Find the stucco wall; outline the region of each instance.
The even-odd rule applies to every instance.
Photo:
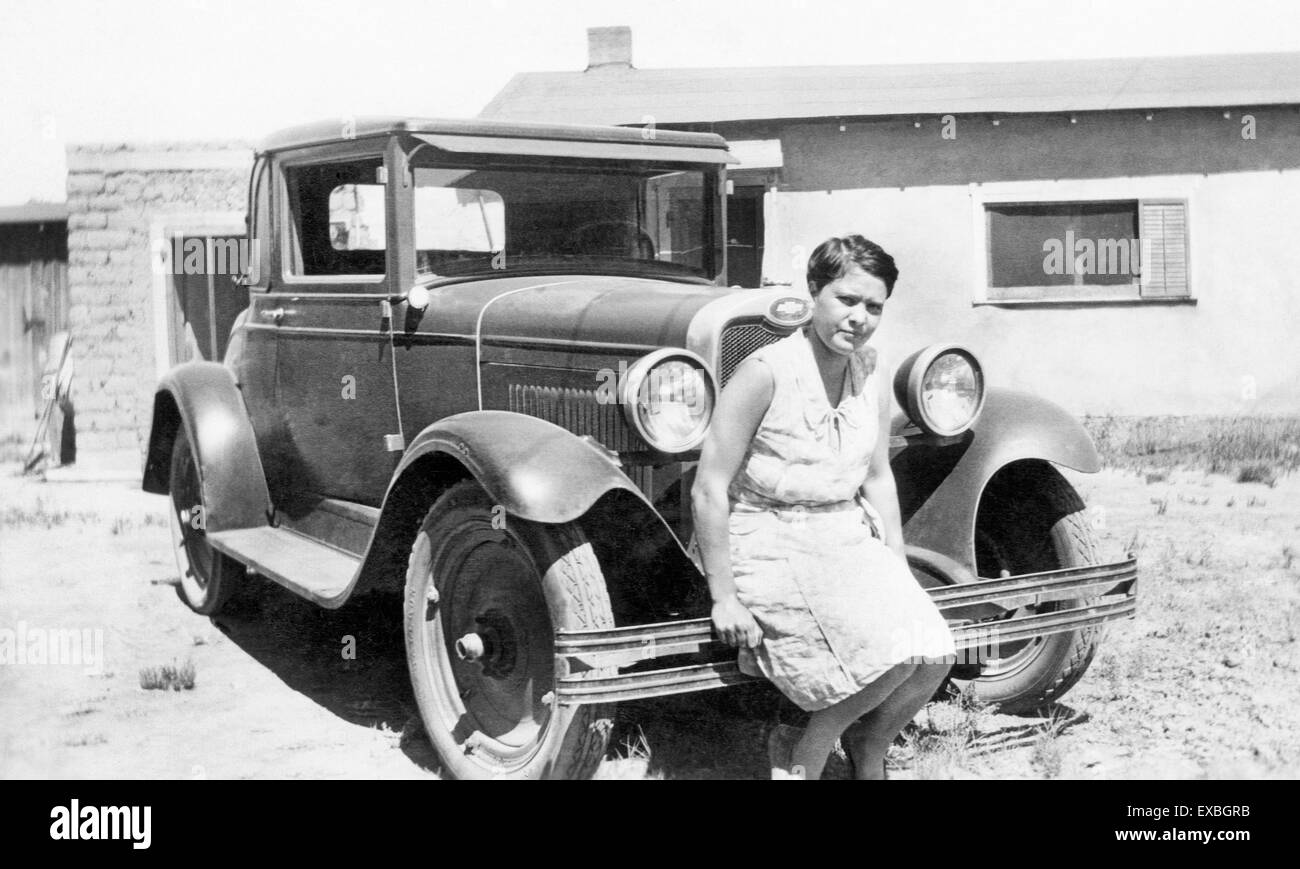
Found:
[[[251,149],[238,143],[137,145],[70,146],[67,183],[70,326],[76,363],[74,390],[77,413],[78,463],[126,467],[139,464],[144,452],[158,372],[158,331],[166,327],[157,292],[160,269],[155,264],[159,226],[173,220],[179,225],[209,221],[212,214],[244,213]]]
[[[957,118],[957,140],[943,140],[937,119],[878,122],[867,124],[791,124],[779,129],[786,161],[778,190],[767,195],[765,278],[785,282],[801,277],[804,252],[831,234],[860,231],[896,255],[902,275],[878,340],[895,359],[926,343],[951,340],[969,345],[984,361],[993,382],[1049,395],[1076,414],[1300,413],[1300,294],[1300,112],[1288,108],[1220,111],[1156,112],[1150,122],[1134,111],[1091,115],[1004,119],[994,128],[989,119]],[[1196,304],[1106,304],[1024,307],[979,305],[984,261],[983,202],[990,199],[1150,198],[1181,197],[1188,201],[1190,290]],[[1255,118],[1255,140],[1241,137],[1243,110]],[[747,139],[752,132],[739,127],[721,133]]]

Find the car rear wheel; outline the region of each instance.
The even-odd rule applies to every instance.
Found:
[[[457,779],[590,778],[604,756],[615,713],[614,704],[571,706],[558,704],[553,635],[557,628],[610,628],[615,624],[601,571],[591,546],[576,524],[547,525],[507,516],[474,481],[461,481],[440,497],[426,515],[412,549],[405,586],[405,630],[408,661],[414,691],[429,738],[448,772]],[[606,670],[591,670],[587,677],[613,674]]]
[[[1030,464],[1006,468],[992,483],[982,499],[976,533],[976,558],[979,575],[987,577],[1028,573],[1099,563],[1093,532],[1085,517],[1083,501],[1054,468]],[[953,668],[953,684],[963,691],[969,685],[977,697],[1009,714],[1035,711],[1060,699],[1084,675],[1101,640],[1102,625],[1017,642],[1000,644],[992,657]],[[1041,604],[1008,614],[1042,613],[1085,605],[1089,601],[1078,599]]]
[[[173,546],[179,574],[178,594],[184,603],[196,612],[205,615],[216,615],[226,607],[236,589],[244,580],[245,569],[243,565],[214,549],[206,540],[206,519],[197,464],[185,430],[181,425],[174,441],[170,469],[170,486],[171,508],[169,512]]]

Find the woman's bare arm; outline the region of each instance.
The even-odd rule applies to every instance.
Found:
[[[884,543],[906,563],[906,557],[901,525],[901,516],[895,480],[889,461],[891,411],[891,373],[882,355],[878,359],[879,408],[878,437],[866,480],[861,488],[862,494],[880,515],[883,521]]]
[[[713,603],[713,621],[718,633],[731,645],[757,646],[762,635],[755,620],[738,600],[730,560],[728,489],[771,402],[774,386],[770,369],[760,360],[750,359],[741,363],[723,391],[703,445],[692,494],[695,531]]]

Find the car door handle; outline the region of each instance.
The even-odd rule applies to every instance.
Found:
[[[259,311],[259,316],[264,319],[273,321],[275,324],[279,324],[286,316],[295,313],[292,309],[286,309],[282,307],[277,307],[272,309],[264,309]]]

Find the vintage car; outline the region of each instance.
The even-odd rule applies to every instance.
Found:
[[[270,136],[259,148],[250,179],[248,306],[235,323],[224,360],[175,366],[157,388],[143,486],[171,497],[182,599],[199,614],[216,614],[242,584],[264,576],[322,607],[339,608],[363,590],[402,596],[409,671],[425,728],[448,773],[459,778],[586,777],[605,755],[616,703],[747,683],[733,651],[712,637],[706,584],[691,553],[690,483],[716,397],[745,355],[807,323],[811,306],[805,287],[727,288],[725,237],[727,144],[716,135],[638,129],[380,118],[293,128]],[[1057,699],[1083,676],[1105,623],[1134,613],[1136,562],[1099,563],[1082,501],[1054,465],[1091,473],[1100,461],[1081,424],[1048,400],[987,386],[977,358],[961,346],[923,347],[897,366],[891,453],[914,574],[948,618],[963,652],[952,678],[1008,711],[1035,709]]]

